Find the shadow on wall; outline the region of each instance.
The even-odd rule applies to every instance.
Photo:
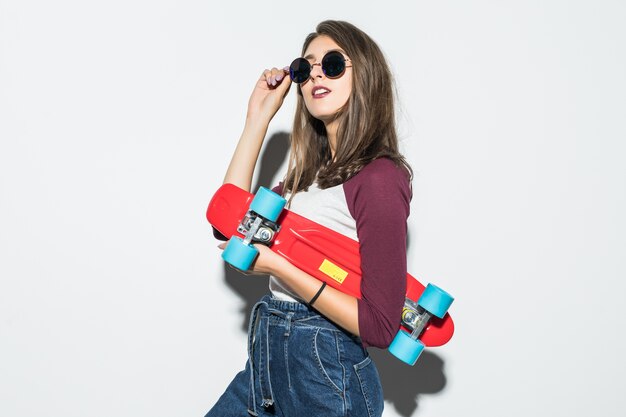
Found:
[[[434,394],[442,391],[446,384],[443,359],[427,350],[423,353],[415,366],[411,367],[398,360],[386,351],[378,349],[370,349],[370,353],[378,368],[384,391],[385,400],[393,405],[397,413],[404,417],[412,416],[418,408],[418,402],[420,394]],[[241,330],[247,333],[249,322],[249,313],[256,302],[264,295],[268,293],[268,278],[264,276],[247,276],[224,264],[224,273],[226,284],[239,295],[244,302],[241,310],[242,318]],[[274,175],[287,157],[289,146],[289,134],[281,131],[270,138],[261,157],[260,163],[258,167],[259,173],[257,181],[252,188],[253,193],[261,186],[272,187],[277,184],[270,184]]]
[[[378,368],[383,388],[385,400],[393,405],[397,413],[405,417],[411,416],[417,411],[420,394],[433,394],[443,391],[446,384],[446,378],[444,372],[444,361],[437,355],[427,350],[422,353],[415,366],[410,366],[399,360],[385,350],[369,348],[369,353]]]

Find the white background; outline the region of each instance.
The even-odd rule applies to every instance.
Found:
[[[450,344],[427,352],[414,369],[402,366],[386,352],[374,353],[383,378],[387,399],[385,416],[621,416],[626,373],[623,301],[626,288],[626,125],[626,4],[622,1],[414,1],[223,2],[167,0],[56,1],[0,0],[0,415],[4,417],[48,416],[71,417],[203,416],[245,362],[247,308],[266,285],[266,279],[226,274],[203,211],[220,182],[244,123],[247,100],[256,79],[264,68],[286,65],[299,54],[303,38],[324,18],[347,19],[369,33],[386,53],[398,85],[401,146],[416,172],[410,224],[409,269],[425,281],[434,281],[457,296],[452,311],[458,330]],[[290,130],[295,94],[294,88],[267,133],[275,147],[266,153],[261,182],[269,186],[284,174],[284,133]]]

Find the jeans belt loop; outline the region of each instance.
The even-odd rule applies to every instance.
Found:
[[[294,317],[294,312],[289,312],[286,317],[285,330],[284,336],[289,338],[292,323],[293,315]]]

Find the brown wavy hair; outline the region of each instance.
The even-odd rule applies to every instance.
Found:
[[[318,24],[315,32],[309,34],[305,40],[302,49],[302,56],[311,42],[319,36],[325,35],[334,40],[346,53],[351,60],[353,75],[352,92],[347,102],[337,113],[338,122],[337,141],[334,160],[332,157],[324,123],[311,115],[307,109],[299,86],[295,116],[291,138],[291,149],[288,168],[283,187],[284,192],[289,192],[293,195],[300,190],[306,190],[315,180],[322,190],[343,183],[358,173],[368,163],[380,157],[386,157],[394,161],[396,165],[405,168],[408,177],[412,178],[412,169],[399,151],[395,122],[394,99],[394,85],[391,72],[383,54],[378,46],[367,34],[348,22],[328,20]]]

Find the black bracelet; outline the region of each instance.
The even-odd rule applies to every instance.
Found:
[[[309,302],[308,305],[311,306],[312,306],[314,302],[315,302],[322,292],[326,286],[327,285],[326,282],[324,282],[317,292]]]

